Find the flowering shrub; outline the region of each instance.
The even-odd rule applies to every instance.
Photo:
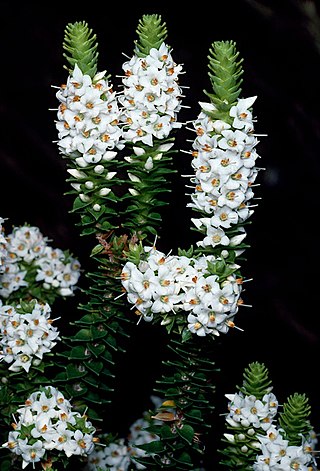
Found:
[[[0,392],[2,429],[6,431],[14,415],[13,430],[2,441],[3,469],[33,467],[56,470],[77,465],[87,471],[157,470],[162,469],[209,471],[214,459],[210,432],[215,422],[215,400],[221,336],[234,328],[242,330],[235,317],[240,307],[245,307],[243,284],[250,279],[243,276],[241,264],[246,250],[246,226],[254,212],[259,173],[257,146],[259,142],[253,106],[258,97],[241,98],[242,64],[234,41],[215,41],[208,53],[211,90],[205,92],[210,101],[199,101],[200,111],[194,120],[184,124],[179,118],[183,105],[182,65],[176,63],[168,43],[166,26],[158,15],[144,15],[138,25],[134,51],[122,65],[121,83],[113,85],[111,75],[98,69],[98,45],[95,35],[85,21],[66,25],[63,45],[68,74],[65,83],[56,87],[57,110],[55,121],[58,154],[64,159],[73,202],[72,212],[78,217],[79,232],[92,240],[91,260],[97,265],[87,276],[90,286],[81,290],[83,297],[66,336],[52,325],[51,306],[58,297],[65,299],[76,294],[81,264],[72,254],[49,246],[39,228],[27,225],[16,227],[7,236],[0,220],[0,307],[1,381]],[[281,406],[273,392],[264,364],[253,363],[245,370],[243,384],[236,393],[227,394],[226,432],[219,453],[219,464],[231,470],[316,470],[314,430],[309,420],[310,406],[305,395],[296,393]],[[128,337],[132,335],[142,319],[150,324],[164,326],[168,338],[162,361],[163,372],[154,389],[153,408],[130,426],[126,438],[110,430],[108,420],[113,403],[117,361],[126,351]],[[194,136],[186,152],[190,163],[187,206],[194,212],[189,224],[195,236],[195,245],[166,253],[158,247],[164,206],[174,172],[175,135],[184,129]],[[21,397],[28,398],[21,407]]]

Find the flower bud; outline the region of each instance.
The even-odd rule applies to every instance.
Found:
[[[140,193],[136,190],[132,188],[129,188],[128,190],[131,195],[134,196],[138,196]]]
[[[83,167],[87,167],[89,165],[88,162],[87,163],[83,157],[79,157],[75,159],[76,162],[78,166]]]
[[[81,201],[85,202],[89,202],[90,201],[90,197],[89,196],[84,194],[80,194],[79,196],[81,200]]]
[[[108,180],[111,180],[116,174],[118,172],[108,172],[106,176],[107,181]]]
[[[234,443],[235,442],[234,435],[225,433],[224,436],[230,443]]]
[[[128,172],[128,176],[131,181],[140,183],[141,181],[141,179],[133,174]]]
[[[113,159],[115,156],[116,158],[117,152],[113,151],[106,151],[102,159],[104,161],[109,161]]]
[[[150,170],[154,167],[152,157],[149,156],[144,166],[145,169],[149,171]]]
[[[111,191],[111,188],[108,188],[104,187],[100,189],[99,194],[100,196],[104,196],[108,195]]]
[[[140,156],[144,154],[145,152],[145,150],[143,148],[134,146],[133,149],[134,152],[136,156]]]
[[[102,174],[104,171],[104,166],[102,165],[98,165],[94,167],[94,172],[98,174]]]
[[[67,169],[67,172],[75,178],[79,179],[86,178],[86,174],[77,170],[78,169]]]

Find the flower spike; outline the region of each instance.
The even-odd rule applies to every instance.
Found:
[[[64,66],[68,71],[71,76],[73,69],[77,63],[83,74],[87,74],[92,78],[96,75],[97,69],[98,54],[97,50],[98,44],[96,40],[96,36],[85,21],[80,22],[70,23],[66,26],[63,47],[66,52],[62,54],[67,60],[70,66]]]
[[[167,32],[166,23],[162,21],[161,16],[156,14],[149,15],[143,15],[139,21],[138,26],[136,31],[139,37],[135,42],[135,51],[138,57],[145,57],[149,54],[151,49],[154,48],[158,49],[167,37]]]

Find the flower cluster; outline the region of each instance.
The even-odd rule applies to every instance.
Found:
[[[228,408],[229,412],[226,418],[227,423],[233,427],[237,427],[241,426],[247,428],[253,427],[254,429],[261,428],[267,431],[271,426],[272,422],[277,413],[278,407],[278,402],[275,395],[272,393],[265,394],[261,400],[259,400],[253,395],[248,396],[240,392],[236,394],[227,394],[226,396],[229,400]]]
[[[191,219],[196,227],[205,234],[203,240],[197,242],[198,246],[207,247],[238,245],[247,235],[242,227],[238,236],[230,236],[231,226],[243,224],[253,213],[252,207],[248,203],[254,196],[252,188],[258,172],[255,162],[258,156],[255,148],[258,142],[257,137],[253,133],[253,119],[250,109],[256,97],[241,99],[231,108],[229,114],[232,121],[231,125],[224,121],[214,119],[209,115],[217,109],[210,103],[200,103],[202,110],[197,119],[192,123],[197,136],[193,142],[192,160],[191,164],[195,172],[195,176],[190,177],[195,190],[191,195],[192,202],[187,205],[202,213],[203,217]]]
[[[139,470],[146,469],[145,466],[137,462],[134,458],[146,456],[146,452],[138,446],[159,440],[158,436],[148,431],[147,428],[151,425],[162,424],[161,420],[156,420],[152,419],[149,412],[145,411],[140,418],[135,421],[130,427],[128,436],[125,438],[112,439],[105,433],[101,438],[100,443],[105,439],[108,443],[102,448],[96,448],[89,456],[84,471],[97,471],[101,469],[107,469],[110,471],[127,471],[129,468]],[[154,405],[160,405],[162,401],[156,396],[151,396],[151,400]]]
[[[7,305],[3,305],[0,299],[0,359],[11,365],[8,369],[16,372],[22,370],[28,372],[32,364],[38,365],[41,361],[44,354],[49,353],[60,339],[58,329],[52,325],[53,321],[50,317],[51,309],[48,304],[40,304],[34,300],[27,303],[25,302],[16,306]]]
[[[166,138],[173,128],[180,128],[181,124],[177,122],[177,115],[181,108],[182,91],[177,81],[183,66],[175,64],[168,46],[163,42],[159,48],[152,48],[146,57],[133,56],[130,60],[125,62],[122,67],[125,73],[122,82],[124,86],[123,93],[119,95],[119,101],[122,106],[122,115],[121,119],[124,124],[123,135],[125,140],[134,143],[140,141],[148,146],[153,146],[153,137],[160,139]]]
[[[253,466],[253,471],[266,471],[271,470],[278,471],[291,469],[295,469],[303,471],[317,470],[314,452],[317,441],[313,436],[313,430],[306,437],[301,435],[301,445],[294,445],[290,444],[283,429],[276,424],[276,418],[279,407],[278,401],[275,395],[271,392],[263,395],[262,399],[258,400],[254,395],[247,395],[240,392],[235,394],[225,394],[229,400],[228,407],[229,411],[226,417],[226,421],[231,428],[233,433],[225,433],[224,436],[227,441],[232,444],[236,443],[240,446],[239,451],[245,456],[251,450],[256,450]]]
[[[199,336],[216,335],[227,332],[229,328],[234,326],[233,319],[242,301],[240,297],[242,286],[242,280],[233,273],[240,267],[235,264],[228,266],[228,270],[223,279],[218,276],[218,268],[225,267],[223,259],[212,256],[202,256],[195,258],[184,256],[167,256],[153,247],[144,247],[144,252],[138,265],[130,261],[126,262],[122,270],[121,277],[122,284],[126,291],[128,301],[133,305],[146,321],[150,321],[156,316],[160,316],[162,324],[166,325],[174,322],[178,311],[185,311],[183,320],[190,332]]]
[[[58,248],[53,248],[48,245],[48,239],[42,235],[38,227],[26,225],[23,226],[14,227],[12,233],[6,236],[6,250],[7,254],[4,260],[2,273],[0,275],[0,297],[8,299],[15,292],[24,288],[31,290],[34,285],[40,285],[45,291],[49,291],[61,296],[68,296],[73,295],[77,283],[80,276],[80,262],[72,256]]]
[[[76,63],[72,75],[68,77],[67,84],[59,88],[56,96],[60,103],[57,115],[58,120],[56,124],[59,139],[58,144],[60,150],[64,155],[74,158],[79,165],[84,167],[90,164],[96,164],[104,160],[108,160],[114,156],[113,148],[122,148],[121,131],[119,124],[119,107],[112,86],[105,77],[105,72],[97,74],[92,80],[89,75],[83,74]]]
[[[257,460],[253,465],[253,471],[266,471],[270,470],[279,471],[287,471],[288,469],[292,469],[302,471],[308,471],[317,470],[316,461],[314,455],[314,443],[311,435],[306,439],[302,437],[300,446],[290,445],[288,440],[283,438],[283,430],[278,429],[274,426],[271,426],[265,435],[258,435],[257,437],[260,443],[261,450],[261,454],[257,456]]]
[[[159,49],[152,48],[147,56],[142,58],[135,55],[123,64],[125,75],[122,79],[124,90],[117,96],[108,80],[105,76],[105,72],[99,73],[92,78],[87,74],[83,74],[76,63],[72,75],[68,77],[67,84],[59,87],[56,96],[60,103],[58,110],[56,125],[59,140],[58,145],[60,152],[66,156],[73,158],[80,167],[111,160],[116,154],[115,149],[122,149],[125,142],[141,142],[148,145],[153,146],[153,137],[160,139],[167,137],[173,128],[178,128],[182,126],[177,121],[177,114],[180,110],[182,96],[181,89],[178,83],[178,77],[182,70],[182,66],[175,63],[166,44],[162,43]]]
[[[25,401],[25,405],[17,409],[18,417],[13,425],[14,430],[9,432],[8,439],[2,446],[9,449],[12,452],[22,457],[22,466],[23,470],[29,463],[35,463],[48,458],[47,453],[53,450],[64,453],[68,458],[74,455],[86,456],[94,450],[95,442],[94,434],[96,430],[88,419],[76,412],[72,411],[72,405],[64,396],[60,391],[52,386],[46,386],[31,394],[29,398]]]

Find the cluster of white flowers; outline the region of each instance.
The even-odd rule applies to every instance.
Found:
[[[247,428],[253,427],[255,429],[260,428],[267,431],[271,426],[273,420],[277,413],[278,407],[278,402],[276,397],[273,393],[265,394],[261,400],[259,400],[253,395],[247,396],[240,392],[236,394],[226,394],[226,396],[229,400],[228,407],[229,412],[226,418],[226,420],[231,426],[236,428],[241,426]]]
[[[156,313],[164,316],[162,324],[166,324],[166,315],[174,315],[180,310],[188,312],[186,321],[189,329],[193,334],[204,336],[209,334],[216,335],[227,332],[230,327],[234,327],[233,319],[242,301],[240,297],[243,282],[231,273],[223,282],[219,282],[218,276],[210,274],[208,263],[215,263],[222,260],[211,256],[201,256],[197,258],[191,258],[184,256],[167,256],[153,247],[143,247],[147,259],[141,260],[138,266],[129,261],[124,265],[121,275],[122,284],[126,291],[128,301],[133,305],[146,321],[151,321]],[[234,269],[239,268],[238,264],[234,265]]]
[[[158,436],[147,431],[146,428],[150,426],[151,422],[150,414],[145,411],[142,417],[138,419],[130,426],[128,438],[120,438],[115,441],[113,441],[103,448],[95,449],[88,458],[84,471],[95,471],[108,469],[110,471],[126,471],[130,468],[131,469],[141,470],[146,469],[145,466],[135,461],[135,457],[141,457],[146,456],[146,452],[137,446],[159,440]],[[156,396],[151,396],[151,399],[154,404],[160,405],[162,401]],[[162,425],[161,421],[152,419],[152,425]]]
[[[181,123],[177,123],[177,115],[181,107],[182,93],[177,79],[182,70],[182,66],[175,63],[166,44],[162,43],[158,49],[152,48],[147,56],[142,58],[134,54],[132,58],[124,63],[122,67],[126,75],[122,77],[123,91],[117,95],[103,72],[97,74],[92,78],[87,74],[83,74],[77,63],[72,73],[67,80],[67,84],[60,87],[55,95],[60,103],[57,114],[56,127],[58,134],[58,147],[61,153],[74,159],[81,168],[89,165],[111,160],[117,155],[117,151],[123,148],[126,142],[135,143],[139,141],[145,144],[153,146],[153,137],[160,139],[167,138],[172,129],[181,127]]]
[[[243,440],[243,445],[241,451],[245,454],[248,450],[248,442],[246,435],[253,438],[250,443],[250,448],[257,448],[257,453],[256,460],[253,466],[253,471],[285,471],[292,469],[303,471],[311,471],[317,469],[313,452],[316,442],[312,433],[306,438],[302,438],[301,445],[297,446],[289,445],[289,441],[283,438],[283,430],[274,424],[278,410],[279,405],[276,396],[272,393],[265,394],[260,401],[254,395],[247,396],[241,392],[236,394],[225,394],[229,400],[228,407],[229,412],[226,418],[227,423],[233,427],[234,433],[224,433],[225,438],[231,443]]]
[[[119,110],[116,95],[105,76],[105,72],[97,74],[92,80],[89,75],[83,74],[76,63],[72,76],[68,77],[67,84],[59,88],[56,96],[60,102],[57,115],[56,127],[58,131],[58,147],[63,154],[74,158],[78,164],[83,167],[103,161],[112,159],[117,153],[111,151],[115,148],[122,148],[122,137],[119,125]]]
[[[60,338],[58,329],[52,325],[53,321],[50,317],[51,311],[49,304],[40,304],[36,301],[32,301],[28,304],[30,312],[23,312],[21,305],[19,303],[16,307],[9,305],[3,305],[0,299],[0,359],[11,365],[8,369],[15,372],[22,370],[28,372],[32,364],[39,365],[42,359],[44,354],[50,352]]]
[[[258,142],[257,138],[253,131],[253,119],[250,109],[257,97],[239,99],[236,105],[232,106],[229,113],[233,121],[232,126],[223,121],[212,119],[206,112],[217,110],[212,103],[200,103],[202,110],[193,124],[194,129],[197,135],[192,145],[193,149],[192,153],[193,159],[191,163],[196,175],[191,177],[191,181],[195,190],[191,195],[192,202],[187,205],[207,215],[203,217],[191,219],[196,227],[205,233],[203,240],[197,242],[197,246],[208,247],[238,245],[245,238],[246,234],[242,228],[237,236],[233,237],[228,234],[228,230],[234,225],[240,225],[252,215],[253,211],[248,203],[254,196],[252,188],[259,170],[255,165],[258,155],[255,148]]]
[[[84,469],[84,471],[98,471],[102,470],[115,471],[127,471],[131,462],[130,451],[126,443],[125,439],[121,438],[116,441],[112,442],[106,446],[102,448],[100,447],[90,454],[87,464]]]
[[[306,471],[314,471],[318,470],[314,454],[314,444],[311,436],[306,439],[302,438],[300,446],[289,445],[289,441],[283,438],[283,430],[278,429],[274,426],[271,426],[265,435],[258,435],[257,437],[260,443],[261,450],[261,454],[257,456],[256,462],[253,465],[253,471],[285,471],[293,469],[293,470]]]
[[[24,226],[14,227],[12,233],[6,236],[6,256],[3,263],[3,269],[0,275],[0,297],[7,298],[14,292],[33,283],[39,283],[46,290],[54,290],[58,295],[65,296],[69,296],[73,294],[80,276],[80,264],[78,260],[71,256],[66,254],[60,249],[54,249],[48,245],[48,239],[42,235],[38,227],[26,225]]]
[[[182,92],[178,82],[179,75],[182,71],[182,66],[175,63],[168,46],[163,42],[158,49],[152,47],[147,57],[140,57],[136,54],[122,65],[125,75],[122,79],[124,90],[119,96],[123,114],[120,121],[124,122],[123,135],[125,140],[134,143],[139,141],[150,146],[153,146],[153,137],[160,139],[166,138],[173,128],[181,128],[181,123],[177,122],[177,115],[181,108]]]
[[[46,453],[54,450],[58,452],[63,452],[68,458],[74,455],[86,456],[94,451],[95,441],[94,434],[96,430],[91,423],[77,412],[72,411],[72,405],[59,390],[51,386],[46,386],[31,394],[29,398],[25,401],[25,405],[17,409],[18,417],[13,425],[14,430],[9,432],[8,439],[2,446],[8,449],[17,455],[21,456],[23,469],[29,464],[39,462],[46,457]]]
[[[6,258],[7,254],[6,243],[7,245],[6,239],[4,235],[4,229],[2,225],[3,224],[5,220],[1,217],[0,218],[0,274],[3,270],[3,267],[5,258]]]

